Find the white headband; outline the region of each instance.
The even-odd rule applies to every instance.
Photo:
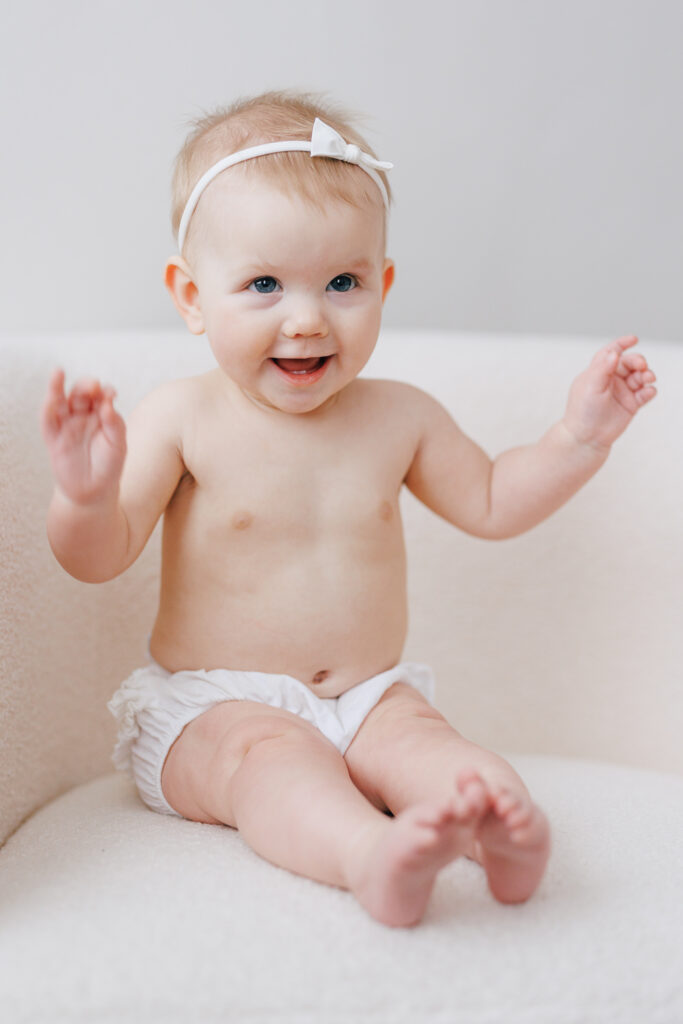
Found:
[[[394,167],[392,163],[378,160],[363,151],[356,145],[347,143],[340,134],[320,119],[316,117],[310,141],[298,140],[267,143],[242,150],[228,156],[209,168],[196,184],[188,200],[182,215],[178,232],[178,251],[182,252],[191,217],[203,192],[211,181],[224,170],[238,163],[266,154],[288,151],[309,151],[312,157],[325,157],[344,161],[358,166],[370,176],[380,190],[387,211],[389,204],[386,188],[377,170],[388,170]]]

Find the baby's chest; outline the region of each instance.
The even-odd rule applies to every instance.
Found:
[[[332,542],[336,538],[346,543],[382,541],[399,528],[398,499],[403,477],[401,460],[395,457],[383,458],[382,452],[342,444],[336,449],[310,447],[305,450],[292,451],[278,444],[232,447],[198,465],[187,499],[193,503],[193,515],[200,518],[207,533],[235,544]]]

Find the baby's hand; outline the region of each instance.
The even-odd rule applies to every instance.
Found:
[[[608,449],[626,428],[637,411],[657,394],[656,389],[652,385],[656,378],[642,355],[628,350],[637,343],[638,337],[626,336],[612,342],[597,353],[588,367],[572,384],[563,421],[570,433],[581,443],[590,445],[598,449]]]
[[[67,398],[64,389],[64,372],[58,368],[52,375],[47,396],[41,411],[42,434],[48,448],[57,485],[70,500],[78,504],[89,504],[116,493],[126,454],[126,432],[124,420],[113,408],[114,390],[109,387],[102,387],[97,380],[82,380],[76,383]]]

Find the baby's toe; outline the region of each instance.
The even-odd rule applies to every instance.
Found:
[[[493,807],[497,815],[501,817],[506,817],[515,808],[521,805],[521,799],[519,795],[507,789],[498,789],[493,796]]]
[[[533,829],[534,819],[534,812],[531,806],[523,806],[509,813],[506,819],[506,825],[514,842],[524,842]]]
[[[456,791],[453,804],[457,816],[461,819],[475,818],[481,816],[490,804],[490,796],[486,784],[477,771],[472,769],[468,769],[459,773],[456,782]]]

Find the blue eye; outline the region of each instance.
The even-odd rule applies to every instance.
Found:
[[[258,294],[269,294],[276,290],[278,286],[276,279],[271,276],[266,276],[253,280],[249,286],[250,290],[252,287]]]
[[[346,292],[353,289],[357,286],[357,282],[353,275],[349,274],[339,274],[327,286],[328,290],[340,292]]]

